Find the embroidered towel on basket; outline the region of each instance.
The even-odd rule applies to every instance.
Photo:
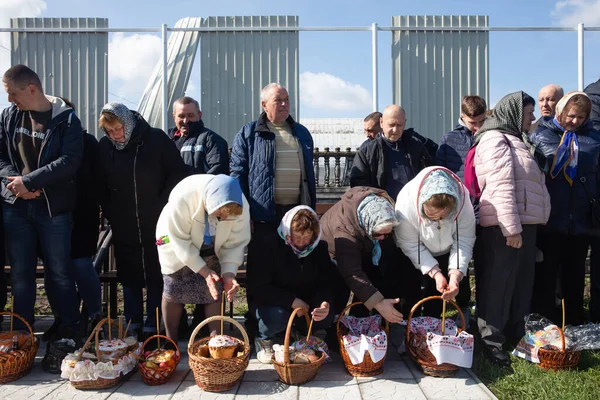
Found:
[[[426,335],[427,339],[427,345],[430,351],[435,358],[438,364],[447,363],[466,368],[471,368],[473,356],[474,340],[473,336],[464,331],[459,333],[454,320],[447,318],[445,321],[445,335],[441,334],[442,329],[441,319],[430,317],[417,317],[411,319],[411,332]]]
[[[365,352],[368,351],[372,361],[376,363],[383,359],[387,351],[387,335],[381,328],[381,322],[382,320],[380,315],[376,315],[364,318],[359,318],[351,316],[345,316],[341,317],[341,321],[349,330],[348,334],[344,335],[343,340],[344,346],[350,358],[352,364],[356,365],[363,362]]]

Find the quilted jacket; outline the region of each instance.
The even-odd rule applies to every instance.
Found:
[[[275,223],[275,208],[274,192],[275,172],[275,134],[268,129],[266,113],[262,112],[257,121],[250,122],[241,128],[234,138],[230,163],[230,175],[239,181],[243,192],[250,204],[250,216],[253,221]],[[301,187],[307,187],[310,198],[310,204],[305,204],[314,209],[316,202],[316,186],[313,165],[313,150],[314,146],[312,137],[307,128],[296,122],[289,116],[287,121],[292,130],[292,134],[296,137],[302,150],[305,173],[305,181]]]
[[[466,156],[468,151],[474,143],[474,136],[470,130],[459,122],[459,124],[451,131],[447,133],[442,137],[436,156],[436,164],[447,168],[453,172],[464,182],[464,165]]]

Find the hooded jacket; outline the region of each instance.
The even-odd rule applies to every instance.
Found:
[[[411,261],[415,267],[425,274],[438,264],[434,257],[450,252],[450,256],[448,265],[450,269],[458,269],[466,275],[475,242],[475,217],[467,189],[456,175],[447,169],[440,167],[428,167],[422,171],[402,189],[397,198],[396,209],[400,222],[394,229],[394,235],[396,244]],[[445,218],[439,221],[431,221],[423,214],[422,207],[423,203],[433,195],[441,193],[449,194],[454,197],[456,206],[454,211]]]
[[[590,98],[592,102],[592,108],[590,116],[590,119],[593,125],[596,130],[600,131],[600,78],[599,80],[587,86],[584,91]]]
[[[253,221],[273,223],[280,221],[275,221],[275,134],[268,129],[266,112],[262,112],[257,121],[249,122],[236,134],[232,148],[230,164],[230,174],[239,181],[243,191],[250,204],[250,214]],[[312,137],[307,128],[296,122],[289,116],[286,121],[290,127],[293,136],[297,138],[303,158],[304,170],[304,181],[301,186],[301,203],[314,209],[316,202],[316,184],[313,166],[313,156],[314,146]],[[306,202],[302,202],[302,198],[307,198]]]
[[[522,233],[522,224],[545,224],[548,220],[550,212],[550,198],[545,183],[545,175],[532,155],[530,147],[524,142],[524,135],[521,131],[523,111],[523,92],[516,92],[506,96],[497,103],[492,114],[480,129],[476,137],[477,146],[475,151],[474,164],[479,186],[482,191],[479,204],[479,222],[482,227],[499,226],[506,237]]]
[[[367,186],[385,189],[387,182],[386,172],[389,167],[387,163],[384,149],[385,143],[383,143],[382,132],[373,140],[364,142],[356,153],[350,175],[350,187],[363,186]],[[403,184],[407,183],[425,167],[433,164],[433,161],[422,142],[413,136],[414,132],[412,128],[404,131],[400,139],[400,144],[404,146],[405,152],[405,157],[407,157],[412,170],[410,176],[407,175],[403,180]]]
[[[345,283],[364,304],[370,310],[384,298],[380,291],[372,284],[363,268],[363,263],[370,262],[372,255],[373,244],[366,232],[358,223],[357,210],[360,204],[368,195],[373,194],[389,198],[385,190],[376,188],[359,186],[348,190],[342,197],[340,201],[333,206],[321,217],[322,235],[322,241],[327,241],[330,257],[336,261],[338,269]]]
[[[62,213],[72,211],[75,204],[75,176],[83,154],[83,135],[80,121],[73,111],[62,99],[46,95],[52,106],[52,119],[47,128],[49,132],[42,146],[37,169],[22,177],[23,183],[28,190],[34,191],[42,188],[50,216],[55,216]],[[0,118],[0,175],[2,179],[1,194],[5,202],[12,204],[18,199],[7,187],[9,182],[8,176],[21,176],[16,159],[18,152],[14,145],[15,129],[21,122],[25,112],[14,106],[4,109]]]
[[[206,174],[196,174],[183,179],[172,191],[169,197],[169,201],[160,214],[156,227],[156,236],[161,267],[163,274],[171,274],[186,266],[196,273],[206,265],[205,261],[200,257],[200,251],[204,242],[204,236],[207,222],[207,186],[216,179],[214,175]],[[242,215],[237,217],[230,216],[217,222],[214,243],[215,253],[219,260],[222,275],[229,272],[236,275],[238,267],[244,262],[244,251],[250,240],[250,227],[249,204],[242,194],[243,210]]]
[[[439,147],[436,156],[436,164],[446,168],[453,172],[463,181],[464,179],[464,166],[467,153],[474,143],[474,135],[464,124],[460,118],[454,130],[445,134],[441,139]]]
[[[219,135],[211,130],[205,127],[203,121],[189,122],[189,133],[184,136],[174,136],[178,130],[176,127],[169,129],[168,135],[176,145],[185,164],[190,167],[190,174],[229,174],[229,153],[227,141]]]
[[[187,169],[174,144],[162,130],[150,127],[140,114],[131,110],[135,123],[131,135],[123,150],[117,150],[107,135],[99,141],[101,203],[103,211],[111,224],[117,264],[117,274],[120,282],[129,285],[143,285],[147,283],[162,284],[162,280],[155,241],[156,223],[173,187],[187,175]]]
[[[579,235],[600,235],[600,231],[593,225],[591,207],[586,189],[593,198],[600,199],[600,173],[599,169],[600,147],[600,133],[593,128],[591,121],[586,121],[576,132],[579,145],[579,153],[577,167],[577,173],[572,186],[566,180],[562,172],[553,179],[549,173],[557,148],[564,132],[553,123],[554,117],[545,117],[540,126],[530,137],[533,142],[546,158],[546,183],[551,201],[551,207],[550,216],[545,229],[550,232]],[[580,180],[585,178],[585,188]]]

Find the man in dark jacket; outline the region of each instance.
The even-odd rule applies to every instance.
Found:
[[[60,333],[64,336],[69,335],[80,320],[74,280],[69,270],[71,243],[72,210],[75,202],[75,189],[74,178],[82,156],[82,143],[83,135],[80,121],[71,109],[59,98],[44,95],[41,81],[35,72],[23,65],[16,65],[7,70],[2,80],[12,106],[4,110],[0,119],[0,176],[2,180],[2,197],[5,203],[3,209],[5,228],[11,231],[6,238],[7,249],[11,266],[12,291],[15,299],[14,310],[32,325],[34,318],[34,306],[36,298],[35,270],[37,265],[36,248],[39,241],[44,258],[44,269],[47,276],[47,292],[58,294],[55,311],[66,330]]]
[[[229,157],[227,141],[219,135],[211,130],[205,127],[202,119],[202,112],[200,111],[198,102],[190,97],[181,97],[174,102],[173,107],[173,116],[176,127],[170,129],[168,133],[170,137],[176,145],[185,164],[191,167],[190,174],[229,174]]]
[[[590,312],[590,322],[600,323],[600,239],[596,238],[591,245],[590,268],[593,272],[591,273],[590,302],[589,308]],[[590,120],[596,130],[600,130],[600,78],[599,80],[587,86],[584,91],[590,98],[592,102],[592,108],[590,116]]]
[[[439,148],[436,155],[436,164],[447,168],[459,176],[460,180],[464,180],[464,164],[467,153],[474,143],[474,138],[476,133],[486,119],[487,105],[484,99],[479,96],[463,96],[461,104],[461,114],[458,123],[454,129],[443,136],[440,142]]]
[[[433,164],[432,160],[423,143],[415,137],[412,129],[405,130],[406,120],[405,113],[401,106],[391,105],[384,110],[381,120],[382,131],[374,140],[363,143],[355,155],[353,167],[350,174],[350,187],[361,186],[367,186],[385,189],[394,200],[404,185],[420,172],[422,168]]]
[[[250,204],[250,215],[255,228],[260,224],[269,226],[268,230],[274,232],[285,212],[298,205],[308,205],[314,209],[316,202],[316,185],[313,167],[313,140],[309,131],[290,116],[289,111],[290,104],[288,92],[284,87],[276,83],[271,83],[261,90],[261,104],[264,111],[257,120],[246,124],[237,134],[234,140],[230,164],[231,176],[238,179],[244,193]]]
[[[590,119],[592,122],[595,129],[600,131],[600,78],[599,80],[587,86],[584,91],[590,98],[592,102],[592,109]]]

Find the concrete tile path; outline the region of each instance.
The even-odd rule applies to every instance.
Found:
[[[398,355],[396,347],[391,342],[382,375],[370,378],[354,378],[345,371],[339,354],[333,353],[333,362],[322,366],[318,374],[314,380],[301,386],[289,386],[280,382],[272,366],[261,364],[252,356],[250,363],[240,383],[229,391],[221,393],[211,393],[202,391],[196,386],[193,375],[188,366],[187,342],[179,341],[183,356],[175,374],[167,384],[160,386],[148,386],[144,384],[139,373],[135,373],[130,379],[112,388],[94,391],[82,391],[75,389],[58,375],[49,374],[43,371],[40,364],[45,351],[45,342],[41,346],[32,371],[26,376],[17,381],[0,385],[0,399],[12,400],[23,399],[71,399],[75,400],[102,399],[171,399],[175,400],[194,399],[291,399],[295,400],[304,399],[316,400],[367,399],[379,400],[388,399],[437,399],[441,400],[458,399],[497,399],[494,395],[482,384],[470,370],[463,369],[453,378],[436,378],[424,375],[408,357]],[[39,327],[47,327],[47,321],[41,321],[35,324]]]

